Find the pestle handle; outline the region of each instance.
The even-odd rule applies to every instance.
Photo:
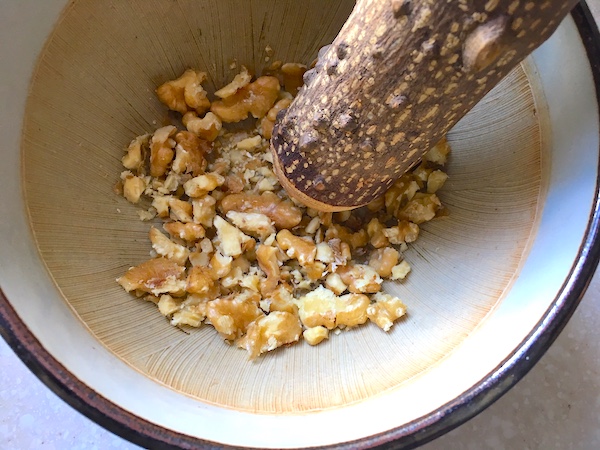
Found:
[[[348,210],[367,204],[381,195],[434,145],[488,92],[523,59],[547,39],[577,2],[571,0],[358,0],[354,10],[331,46],[321,50],[316,67],[305,74],[305,85],[289,108],[278,116],[271,142],[275,169],[282,184],[290,195],[311,207],[325,211]]]

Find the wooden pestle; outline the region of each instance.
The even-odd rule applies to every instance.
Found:
[[[288,193],[308,206],[324,211],[342,211],[365,205],[381,195],[434,145],[488,92],[514,67],[549,37],[575,4],[573,0],[358,0],[354,10],[331,46],[322,49],[316,66],[305,74],[305,85],[289,108],[278,115],[271,142],[275,169],[282,184]]]

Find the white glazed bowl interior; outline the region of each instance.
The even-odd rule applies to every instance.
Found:
[[[353,2],[139,0],[1,1],[0,58],[12,64],[0,83],[0,93],[6,105],[0,112],[0,134],[3,138],[0,177],[3,181],[0,256],[0,284],[16,313],[51,356],[96,393],[138,417],[175,432],[222,444],[263,447],[299,447],[337,444],[383,433],[426,416],[477,385],[513,354],[547,312],[568,279],[585,238],[596,195],[598,151],[598,112],[591,70],[573,19],[567,18],[554,36],[482,101],[448,136],[454,151],[448,168],[450,179],[440,195],[451,215],[424,226],[422,236],[406,255],[414,270],[404,284],[388,284],[385,289],[405,299],[410,314],[386,335],[372,325],[341,334],[314,349],[303,343],[249,363],[245,352],[225,345],[209,326],[187,334],[171,327],[154,306],[126,295],[114,280],[128,268],[148,258],[147,224],[139,221],[133,207],[113,193],[124,148],[134,136],[154,130],[167,114],[152,94],[156,86],[191,66],[209,72],[212,87],[226,83],[234,74],[228,67],[233,60],[261,71],[266,44],[275,49],[275,60],[310,62],[319,48],[333,38],[350,11]]]

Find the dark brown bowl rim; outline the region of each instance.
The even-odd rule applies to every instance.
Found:
[[[415,448],[444,434],[475,416],[496,401],[522,378],[543,355],[562,330],[580,302],[596,269],[600,255],[600,205],[597,182],[593,210],[579,254],[568,277],[555,300],[544,316],[515,352],[472,388],[428,415],[390,431],[358,440],[319,448],[324,449],[352,449],[375,448],[404,449]],[[130,413],[103,397],[75,377],[48,352],[22,321],[0,288],[0,334],[30,370],[56,394],[72,407],[108,430],[144,448],[161,449],[233,449],[238,448],[196,438],[165,429]],[[598,105],[600,105],[600,34],[596,23],[587,5],[583,2],[574,8],[571,14],[577,26],[588,57],[593,74]]]

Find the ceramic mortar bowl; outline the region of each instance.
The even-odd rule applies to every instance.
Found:
[[[519,380],[546,350],[575,308],[597,264],[599,131],[598,100],[594,79],[599,77],[597,30],[584,5],[578,6],[553,37],[488,95],[448,135],[453,151],[448,168],[449,180],[440,195],[451,215],[424,225],[421,237],[405,255],[414,269],[404,283],[386,283],[385,290],[404,299],[410,314],[387,334],[372,325],[345,332],[314,348],[304,342],[249,363],[245,352],[224,344],[210,326],[186,334],[168,324],[152,304],[128,296],[114,281],[128,268],[149,258],[148,223],[139,221],[134,207],[113,192],[125,146],[133,137],[154,130],[167,113],[154,94],[155,87],[191,66],[209,73],[209,89],[226,84],[236,72],[229,67],[234,60],[259,72],[265,65],[265,47],[271,46],[276,60],[310,63],[320,47],[331,41],[352,9],[353,1],[233,0],[72,0],[20,1],[0,0],[0,77],[1,195],[0,245],[1,323],[3,336],[32,370],[68,403],[107,428],[145,447],[369,447],[393,442],[395,446],[411,446],[431,439],[475,415]]]

